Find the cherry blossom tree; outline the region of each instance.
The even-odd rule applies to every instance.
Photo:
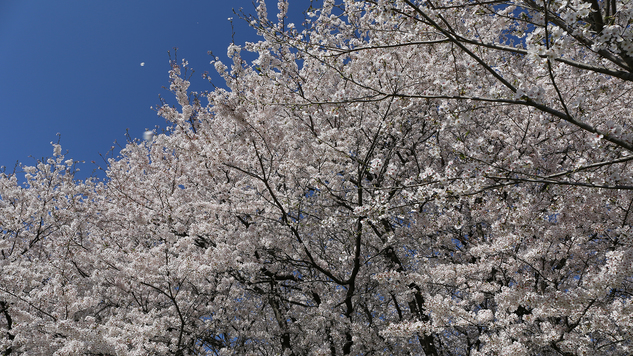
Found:
[[[0,350],[6,355],[338,355],[345,354],[474,355],[630,355],[633,327],[631,209],[633,205],[631,105],[633,58],[632,8],[628,1],[408,1],[324,1],[320,8],[309,7],[303,27],[287,20],[288,1],[280,0],[276,18],[269,16],[265,2],[258,2],[256,17],[244,16],[261,36],[260,42],[229,46],[230,66],[213,60],[227,86],[207,93],[189,92],[186,62],[172,62],[170,86],[178,105],[161,107],[158,113],[172,123],[168,132],[126,145],[119,158],[108,160],[105,182],[73,180],[73,161],[65,159],[56,145],[53,159],[25,168],[27,183],[21,186],[14,175],[0,176],[0,251]],[[255,52],[257,59],[248,64],[241,51]]]

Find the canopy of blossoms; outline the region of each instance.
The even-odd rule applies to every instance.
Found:
[[[161,107],[159,113],[172,124],[167,134],[149,135],[145,142],[131,142],[106,166],[107,179],[73,180],[74,161],[64,157],[56,144],[52,158],[26,168],[26,185],[10,174],[0,175],[0,353],[11,355],[631,355],[633,323],[632,156],[633,6],[628,0],[473,1],[453,0],[324,0],[320,8],[307,8],[305,23],[294,25],[286,17],[288,1],[281,0],[271,16],[262,0],[257,3],[257,16],[245,17],[261,36],[260,42],[229,46],[230,65],[213,61],[227,86],[205,93],[190,93],[185,73],[187,62],[173,62],[169,80],[178,105]],[[250,64],[241,57],[244,50],[258,57]]]

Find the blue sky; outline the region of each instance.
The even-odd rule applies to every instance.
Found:
[[[63,150],[69,158],[84,161],[79,177],[86,178],[96,166],[91,161],[101,161],[100,154],[106,154],[117,140],[123,146],[126,141],[126,128],[132,138],[141,138],[146,128],[165,127],[165,121],[149,108],[160,103],[159,95],[174,104],[173,96],[162,86],[168,86],[169,52],[178,47],[178,59],[186,58],[195,72],[192,78],[192,91],[212,90],[211,85],[200,77],[204,71],[215,73],[207,52],[211,51],[227,63],[226,50],[232,39],[230,17],[234,18],[236,44],[257,40],[256,32],[233,14],[233,10],[243,8],[246,13],[256,13],[251,0],[54,0],[0,0],[0,126],[2,134],[0,141],[0,164],[10,173],[18,161],[30,166],[39,158],[52,156],[51,141],[57,142],[59,133]],[[309,4],[309,0],[290,1],[290,11],[299,15]],[[275,15],[276,1],[268,1],[270,17]],[[213,84],[224,84],[216,77]]]

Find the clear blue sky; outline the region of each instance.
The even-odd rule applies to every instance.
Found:
[[[116,141],[125,145],[127,128],[132,138],[141,138],[145,128],[164,127],[166,122],[149,108],[159,104],[159,94],[171,103],[175,102],[172,95],[161,87],[168,86],[169,50],[177,46],[179,59],[185,58],[196,72],[192,78],[192,90],[203,91],[213,88],[200,77],[204,71],[215,73],[207,52],[212,51],[226,63],[226,49],[232,39],[230,17],[234,18],[236,44],[257,40],[256,32],[234,15],[232,9],[243,8],[246,13],[256,13],[250,0],[0,0],[0,166],[5,166],[10,173],[17,161],[31,166],[39,158],[52,156],[53,150],[49,142],[58,140],[57,133],[61,134],[62,147],[68,158],[85,161],[80,177],[87,177],[95,166],[91,161],[101,161],[100,154],[105,154]],[[309,4],[309,0],[290,1],[290,11],[299,15]],[[268,9],[272,19],[276,11],[276,1],[268,1]],[[215,85],[225,84],[217,78]]]

